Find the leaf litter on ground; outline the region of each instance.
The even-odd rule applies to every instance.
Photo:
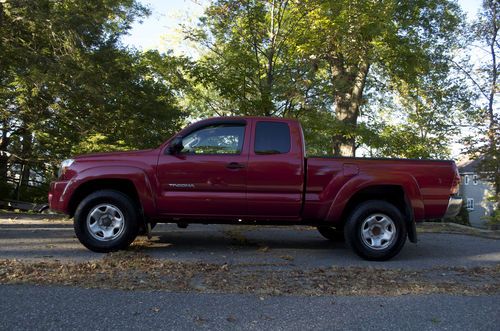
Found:
[[[140,251],[130,250],[107,254],[103,259],[89,262],[34,261],[0,260],[0,284],[35,284],[76,286],[88,288],[98,288],[132,290],[162,290],[169,291],[219,293],[249,293],[267,296],[280,295],[305,295],[309,296],[338,295],[352,296],[369,295],[395,296],[409,294],[422,294],[441,293],[471,295],[500,294],[500,264],[490,266],[469,268],[463,267],[437,267],[429,269],[415,270],[392,269],[369,267],[337,267],[304,269],[296,268],[276,268],[270,269],[260,264],[220,264],[200,262],[185,262],[155,259]]]

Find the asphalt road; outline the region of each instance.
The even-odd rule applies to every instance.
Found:
[[[362,260],[348,249],[344,243],[332,243],[322,237],[314,228],[304,227],[268,227],[217,225],[191,225],[186,229],[180,229],[174,224],[159,224],[153,232],[154,238],[146,243],[146,237],[139,237],[138,246],[144,245],[143,251],[155,258],[183,261],[201,261],[213,263],[277,263],[292,260],[291,266],[307,268],[339,266],[362,266],[411,269],[431,268],[437,266],[464,266],[469,267],[500,264],[500,241],[467,235],[428,233],[420,234],[418,245],[407,242],[401,253],[390,261],[382,262],[371,262]],[[102,258],[103,254],[93,253],[84,248],[75,237],[71,222],[35,220],[0,220],[0,259],[16,259],[67,260],[84,261]]]
[[[30,330],[35,329],[58,330],[158,329],[173,330],[198,329],[225,330],[380,330],[496,330],[500,324],[499,308],[500,296],[474,297],[439,295],[390,297],[270,297],[262,298],[250,295],[181,293],[104,290],[93,290],[64,287],[0,286],[0,330]]]
[[[500,324],[500,296],[496,294],[483,296],[445,295],[407,295],[391,297],[275,296],[194,292],[180,293],[160,291],[129,291],[52,286],[16,285],[0,285],[0,330],[56,329],[135,329],[144,328],[177,330],[192,329],[237,330],[310,330],[338,329],[431,330],[439,329],[468,330],[496,330]],[[336,266],[362,266],[419,270],[447,266],[460,266],[469,267],[498,265],[500,261],[500,246],[498,240],[466,235],[429,233],[420,234],[418,245],[407,243],[402,252],[391,261],[375,263],[361,260],[341,243],[331,243],[323,239],[313,228],[287,227],[263,227],[208,225],[192,225],[182,230],[173,225],[158,225],[151,242],[141,237],[135,245],[142,251],[155,258],[179,261],[200,261],[224,264],[265,263],[276,264],[278,268],[307,269]],[[30,261],[84,261],[100,259],[105,255],[90,252],[81,246],[76,239],[70,222],[53,220],[14,220],[2,219],[0,223],[0,259],[14,259]]]

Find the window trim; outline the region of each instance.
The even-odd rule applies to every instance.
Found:
[[[473,185],[478,185],[479,183],[479,176],[475,174],[473,175],[472,176],[472,181]]]
[[[289,123],[280,121],[259,120],[257,121],[256,121],[254,126],[255,126],[253,134],[254,135],[253,144],[253,154],[257,156],[281,155],[285,155],[292,152],[292,140],[291,129]],[[287,126],[289,135],[289,144],[288,149],[286,152],[282,153],[264,153],[258,152],[256,151],[257,129],[259,123],[270,123],[275,124],[277,123],[283,125],[283,124]]]
[[[469,175],[464,175],[464,185],[469,185],[470,180],[469,179]]]
[[[466,210],[467,209],[469,211],[474,211],[475,209],[475,203],[474,198],[467,198]]]
[[[216,121],[209,123],[205,123],[202,125],[197,126],[191,130],[190,130],[183,135],[178,137],[182,139],[197,131],[199,131],[212,126],[226,126],[243,127],[243,139],[241,145],[241,150],[237,153],[229,154],[231,153],[209,153],[197,154],[183,153],[181,152],[177,155],[186,156],[241,156],[245,148],[244,143],[245,145],[247,123],[243,120],[229,120],[225,121]]]
[[[248,121],[245,119],[231,119],[233,118],[224,119],[218,118],[220,119],[215,119],[205,120],[191,124],[186,127],[178,132],[167,141],[163,145],[163,155],[171,155],[169,152],[169,147],[172,142],[177,138],[182,139],[193,132],[200,129],[204,127],[215,125],[230,124],[240,125],[245,127],[245,133],[243,145],[247,136]],[[242,155],[241,154],[202,154],[205,155]],[[186,154],[180,154],[183,155],[188,155]],[[244,144],[243,149],[244,151]]]

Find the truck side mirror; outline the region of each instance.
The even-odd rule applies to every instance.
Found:
[[[169,145],[167,149],[167,153],[173,155],[177,154],[181,152],[183,148],[182,139],[182,137],[175,137]]]

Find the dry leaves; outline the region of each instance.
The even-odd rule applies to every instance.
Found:
[[[444,293],[475,295],[500,293],[500,265],[488,267],[464,268],[438,268],[414,271],[363,267],[340,267],[305,269],[284,268],[279,264],[213,264],[198,262],[179,262],[154,259],[143,253],[132,250],[108,254],[103,260],[83,263],[37,262],[10,260],[0,260],[0,284],[47,284],[81,286],[88,288],[102,288],[180,291],[192,291],[218,293],[251,293],[263,295],[389,295]]]

